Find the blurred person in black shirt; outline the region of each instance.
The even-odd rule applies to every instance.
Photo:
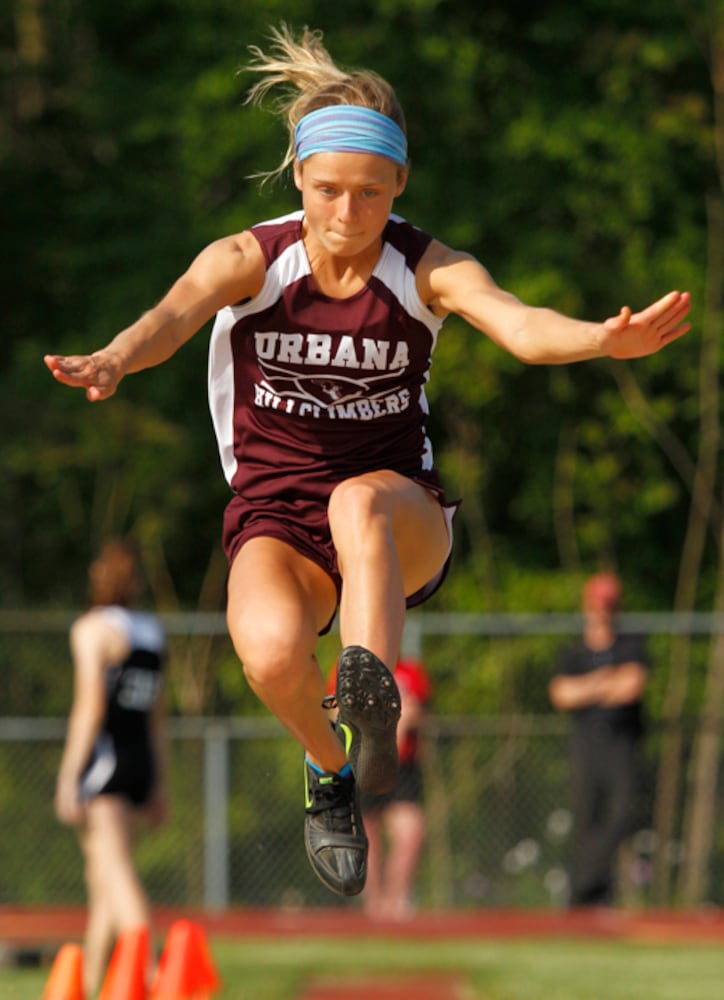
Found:
[[[60,822],[76,828],[84,857],[88,907],[84,946],[84,981],[86,997],[94,997],[102,984],[116,939],[122,932],[146,926],[152,935],[151,904],[132,855],[141,823],[145,820],[156,826],[164,821],[166,810],[163,676],[167,660],[167,642],[162,623],[155,613],[135,608],[143,589],[140,558],[130,540],[113,538],[105,542],[89,569],[89,608],[74,621],[69,635],[74,666],[73,700],[56,788],[55,809]]]
[[[570,875],[570,906],[606,906],[614,902],[616,860],[619,847],[635,827],[641,778],[641,747],[644,725],[642,698],[649,670],[648,652],[643,637],[617,634],[616,617],[621,605],[622,587],[617,575],[600,572],[587,580],[582,592],[583,632],[579,640],[562,652],[558,669],[549,686],[550,699],[555,709],[572,713],[571,762],[574,844]]]

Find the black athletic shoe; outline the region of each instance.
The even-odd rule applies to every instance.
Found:
[[[360,790],[365,793],[379,795],[390,791],[396,784],[399,768],[396,733],[401,709],[400,693],[392,674],[376,656],[362,647],[352,646],[344,648],[337,663],[336,700],[338,711],[337,727],[342,732],[352,770]]]
[[[305,759],[305,845],[308,857],[315,872],[324,884],[334,892],[346,896],[356,895],[362,891],[366,882],[368,844],[363,825],[356,782],[352,776],[345,778],[333,773],[315,771]]]

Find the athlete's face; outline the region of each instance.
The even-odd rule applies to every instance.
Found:
[[[394,200],[404,189],[408,173],[386,157],[366,153],[326,152],[314,154],[302,163],[295,163],[294,170],[295,184],[301,193],[304,212],[311,236],[330,254],[341,257],[351,257],[369,250],[380,238],[388,219]]]

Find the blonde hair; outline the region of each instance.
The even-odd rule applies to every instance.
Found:
[[[404,113],[393,88],[383,77],[371,70],[347,70],[337,66],[322,43],[322,31],[311,31],[305,27],[299,41],[295,40],[286,24],[282,23],[279,29],[270,29],[271,46],[266,54],[257,46],[248,47],[254,59],[246,66],[247,70],[265,75],[248,92],[246,103],[260,104],[270,91],[278,86],[284,88],[276,99],[272,110],[285,120],[289,136],[288,146],[284,158],[276,169],[255,175],[266,180],[280,176],[295,160],[295,127],[306,114],[321,108],[334,105],[355,105],[371,109],[389,117],[405,132],[406,128]]]

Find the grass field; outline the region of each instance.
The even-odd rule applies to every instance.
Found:
[[[721,1000],[724,977],[724,951],[720,944],[659,944],[586,939],[434,941],[362,939],[275,939],[211,939],[211,950],[224,985],[213,1000],[294,1000],[310,979],[337,978],[341,969],[366,977],[388,973],[431,971],[454,971],[467,979],[473,1000]],[[40,1000],[49,969],[0,968],[0,996],[5,1000]]]

